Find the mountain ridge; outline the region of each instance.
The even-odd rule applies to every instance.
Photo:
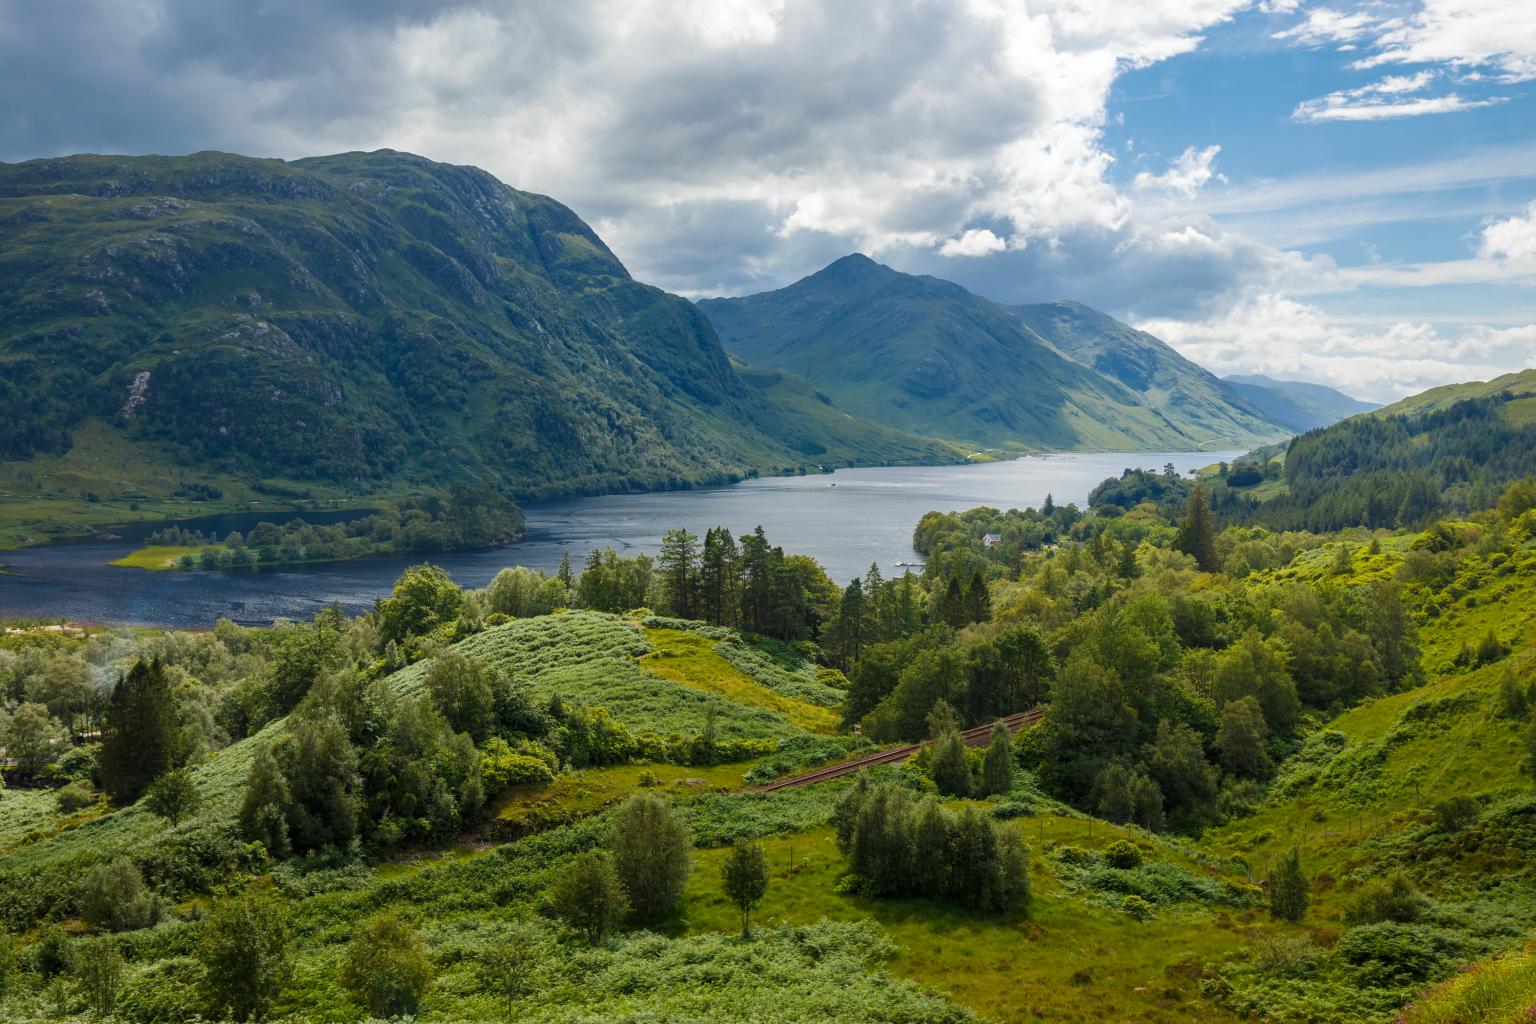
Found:
[[[1120,449],[1190,448],[1225,437],[1234,447],[1277,439],[1283,432],[1209,378],[1202,406],[1192,411],[1148,395],[1072,356],[1008,308],[940,278],[906,274],[853,253],[784,288],[745,297],[704,299],[698,303],[731,353],[752,365],[782,368],[803,376],[855,415],[921,435],[1015,451],[1037,448]],[[1185,375],[1193,382],[1206,373],[1189,363]],[[1164,346],[1167,359],[1183,359]]]
[[[284,161],[205,151],[182,157],[72,156],[0,165],[0,405],[20,427],[0,439],[0,461],[66,453],[83,423],[99,418],[145,453],[163,445],[179,454],[163,472],[317,481],[354,491],[438,486],[460,478],[490,484],[521,497],[688,486],[846,462],[943,461],[956,457],[946,446],[873,425],[849,429],[830,416],[809,425],[737,374],[709,323],[690,302],[635,280],[598,235],[570,209],[548,197],[513,189],[484,171],[383,149]]]
[[[1280,380],[1260,374],[1226,376],[1223,381],[1273,418],[1299,433],[1326,426],[1350,416],[1379,409],[1379,405],[1357,399],[1333,388],[1311,382]]]

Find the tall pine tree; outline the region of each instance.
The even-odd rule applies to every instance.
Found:
[[[114,803],[127,804],[137,800],[154,780],[177,763],[181,735],[176,720],[176,710],[168,679],[158,659],[152,662],[138,661],[113,689],[107,711],[99,760],[102,785]]]
[[[1221,563],[1216,550],[1211,508],[1202,486],[1197,483],[1192,491],[1185,518],[1181,524],[1178,539],[1179,549],[1195,558],[1199,569],[1203,572],[1220,572]]]

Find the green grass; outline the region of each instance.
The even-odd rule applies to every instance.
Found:
[[[712,790],[739,788],[742,784],[742,775],[752,764],[706,766],[679,766],[666,764],[610,766],[563,773],[550,782],[518,785],[511,787],[494,800],[489,812],[496,824],[518,831],[539,831],[595,813],[642,789],[641,777],[648,776],[658,781],[653,790],[679,799]]]
[[[1431,990],[1413,1004],[1402,1016],[1403,1024],[1529,1024],[1536,1006],[1536,948],[1475,964],[1472,969]]]
[[[774,711],[739,704],[715,692],[697,689],[646,671],[637,660],[652,651],[642,626],[619,617],[596,612],[572,611],[504,624],[464,640],[455,648],[469,657],[506,668],[541,699],[558,694],[568,704],[601,705],[633,731],[651,731],[661,735],[701,733],[712,716],[721,739],[801,736],[805,731]],[[419,662],[392,677],[408,693],[419,687],[426,666]]]
[[[219,550],[218,545],[194,546],[171,545],[152,545],[141,548],[108,564],[112,566],[157,571],[179,569],[178,561],[181,557],[189,555],[195,558],[206,550]]]
[[[694,689],[718,694],[737,704],[769,711],[808,731],[833,734],[841,725],[841,716],[833,710],[784,695],[750,677],[716,651],[715,641],[695,633],[682,630],[650,628],[645,632],[652,651],[641,658],[641,666],[655,675]]]

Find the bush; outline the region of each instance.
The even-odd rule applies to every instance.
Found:
[[[1400,872],[1385,878],[1367,882],[1345,903],[1344,921],[1351,926],[1383,922],[1412,923],[1420,918],[1422,899]]]
[[[32,969],[47,980],[72,970],[74,963],[74,949],[68,936],[61,927],[55,924],[45,927],[28,951]]]
[[[497,793],[511,785],[546,782],[553,779],[557,761],[553,752],[532,743],[522,743],[515,749],[500,737],[493,737],[482,746],[481,773],[486,793]]]
[[[1145,921],[1150,919],[1154,913],[1152,905],[1140,896],[1134,895],[1127,895],[1122,902],[1122,910],[1129,916],[1139,921]]]
[[[160,917],[159,901],[146,887],[139,869],[127,857],[119,857],[110,862],[94,866],[86,874],[81,884],[78,902],[81,915],[90,925],[116,932],[129,931],[150,926]]]
[[[1463,795],[1446,799],[1437,803],[1433,808],[1435,829],[1439,832],[1453,834],[1461,831],[1476,821],[1479,815],[1479,805],[1475,799]]]
[[[391,910],[383,910],[361,924],[349,942],[338,980],[373,1017],[415,1016],[432,979],[431,968],[423,945],[414,928]]]
[[[97,802],[96,794],[86,781],[75,781],[55,791],[55,799],[58,810],[65,814],[71,814],[93,805]]]
[[[557,880],[543,908],[547,914],[563,922],[580,933],[591,943],[598,943],[616,927],[629,912],[629,901],[616,871],[608,858],[596,852],[589,852],[578,859]]]
[[[1460,952],[1460,944],[1451,934],[1427,926],[1383,922],[1351,928],[1335,945],[1335,952],[1342,962],[1352,967],[1358,983],[1368,987],[1388,988],[1405,986],[1432,980],[1452,968]]]
[[[1126,840],[1118,840],[1105,849],[1103,856],[1105,863],[1111,867],[1124,870],[1139,867],[1143,861],[1143,854],[1139,847]]]

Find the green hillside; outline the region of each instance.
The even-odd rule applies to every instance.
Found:
[[[1278,434],[1277,422],[1282,428],[1291,426],[1242,393],[1184,357],[1157,338],[1076,302],[1056,302],[1008,307],[1024,324],[1068,357],[1120,383],[1138,395],[1145,404],[1162,411],[1192,433],[1205,432],[1200,441],[1210,447],[1242,446]]]
[[[1536,370],[1529,369],[1497,377],[1488,381],[1475,381],[1434,388],[1383,407],[1376,412],[1381,416],[1409,415],[1446,409],[1460,401],[1509,395],[1511,400],[1502,407],[1504,417],[1512,424],[1524,425],[1536,418]]]
[[[234,910],[275,914],[285,925],[267,1019],[354,1022],[375,1011],[357,973],[381,961],[383,980],[421,977],[408,1008],[425,1021],[954,1021],[1116,1020],[1368,1024],[1395,1019],[1495,1024],[1466,979],[1483,976],[1504,1002],[1530,972],[1519,951],[1536,933],[1535,691],[1528,680],[1536,615],[1536,492],[1515,487],[1498,506],[1426,530],[1288,534],[1253,528],[1184,528],[1149,504],[1089,517],[1074,508],[929,514],[917,529],[926,575],[829,588],[806,559],[759,567],[762,543],[710,537],[702,553],[674,535],[662,561],[601,555],[574,579],[509,569],[482,591],[460,591],[433,569],[412,569],[373,613],[351,621],[327,611],[310,623],[179,633],[14,628],[0,634],[0,693],[10,781],[0,794],[0,949],[0,1017],[25,1022],[102,1016],[101,972],[120,956],[112,1013],[134,1024],[229,1018],[213,951]],[[113,716],[81,693],[144,659],[158,671],[199,803],[176,821],[155,797],[109,806],[89,780],[112,786],[122,755],[40,737],[39,720],[111,736]],[[623,892],[649,892],[630,839],[676,872],[668,911],[650,919],[618,911],[593,926],[574,882],[623,865]],[[867,751],[873,741],[938,738],[906,762],[815,785],[760,793],[753,785]],[[967,753],[952,729],[1044,703],[1042,724]],[[764,583],[783,588],[798,573],[780,640],[747,631]],[[746,925],[725,881],[726,864],[760,855],[765,885]],[[638,593],[662,612],[622,611]]]
[[[1278,380],[1262,375],[1231,375],[1222,379],[1226,385],[1271,419],[1298,433],[1329,425],[1347,417],[1379,408],[1377,404],[1360,401],[1326,386],[1305,382]]]
[[[548,198],[514,190],[479,170],[383,150],[285,162],[214,153],[177,157],[70,157],[0,165],[0,405],[11,428],[0,434],[7,497],[31,501],[97,499],[173,500],[205,486],[243,498],[298,483],[327,494],[392,492],[473,479],[519,497],[691,485],[828,462],[946,459],[945,449],[868,425],[804,417],[741,379],[695,306],[635,280],[573,211]],[[118,452],[106,465],[71,465],[67,454],[80,442]]]
[[[1008,309],[940,279],[902,274],[855,253],[784,289],[741,298],[704,300],[699,304],[733,354],[752,365],[786,369],[803,377],[849,413],[910,432],[975,445],[1017,450],[1034,448],[1099,449],[1191,448],[1223,437],[1226,444],[1241,445],[1276,439],[1282,431],[1236,401],[1224,408],[1220,385],[1200,379],[1199,388],[1160,382],[1144,392],[1062,354]]]

